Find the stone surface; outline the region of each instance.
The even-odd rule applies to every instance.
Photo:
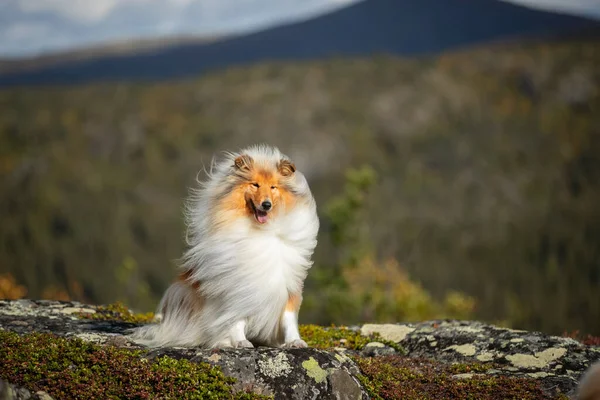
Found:
[[[463,363],[467,361],[493,363],[493,367],[482,373],[524,377],[537,380],[549,394],[559,391],[572,395],[583,372],[595,361],[600,359],[600,347],[586,346],[572,339],[544,335],[540,333],[506,329],[477,322],[457,321],[430,321],[416,324],[370,324],[354,328],[364,334],[380,333],[382,339],[395,341],[405,348],[408,357],[423,357],[446,363]],[[368,399],[367,395],[358,378],[360,371],[349,356],[377,357],[383,355],[396,354],[395,350],[381,342],[373,341],[359,352],[340,348],[328,351],[311,348],[303,349],[275,349],[271,348],[202,350],[190,348],[169,348],[150,350],[145,357],[150,359],[164,355],[219,365],[225,374],[237,378],[236,389],[250,389],[257,393],[272,394],[278,399]],[[93,306],[72,302],[18,300],[20,301],[0,301],[0,328],[23,334],[33,332],[46,332],[68,337],[76,337],[99,344],[138,348],[124,335],[137,324],[116,321],[89,320],[79,316],[79,312],[91,314],[97,309]],[[46,393],[35,393],[0,382],[0,399],[50,399]],[[471,374],[456,374],[455,379],[469,379]]]
[[[277,398],[298,399],[332,399],[343,398],[364,399],[368,398],[357,378],[358,369],[348,357],[336,357],[337,353],[314,349],[278,349],[260,347],[256,349],[230,349],[206,350],[175,348],[153,350],[146,357],[150,359],[166,355],[175,358],[181,358],[218,365],[226,375],[234,377],[238,380],[234,386],[237,390],[248,389],[260,394],[273,395]]]
[[[415,324],[399,324],[397,332],[408,332],[404,335],[398,334],[401,339],[396,341],[406,349],[409,356],[432,358],[442,362],[454,362],[477,361],[494,363],[497,367],[487,372],[491,373],[536,378],[549,393],[557,389],[572,395],[576,386],[584,371],[595,361],[600,359],[600,347],[586,346],[571,338],[551,336],[540,333],[503,328],[472,321],[429,321]],[[392,332],[389,324],[379,325],[369,324],[368,332]]]
[[[20,388],[5,381],[0,378],[0,400],[52,400],[54,399],[45,392],[41,391],[32,394],[30,391],[24,388]]]

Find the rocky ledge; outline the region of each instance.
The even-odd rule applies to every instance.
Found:
[[[126,335],[129,329],[139,325],[139,319],[129,312],[71,302],[18,300],[0,302],[0,360],[0,399],[95,397],[90,393],[127,398],[245,398],[306,399],[431,398],[463,398],[467,394],[483,399],[506,398],[573,398],[578,381],[585,370],[600,357],[600,347],[585,345],[571,338],[550,336],[534,332],[507,329],[470,321],[430,321],[413,324],[366,324],[361,327],[331,328],[304,326],[301,332],[311,347],[306,349],[277,349],[269,348],[204,350],[179,348],[145,349],[130,341]],[[140,374],[139,381],[129,377],[100,379],[111,374]],[[128,372],[120,372],[115,360],[123,360]],[[204,385],[204,394],[193,394]],[[76,354],[74,348],[84,349],[83,354]],[[192,388],[184,393],[187,383]]]

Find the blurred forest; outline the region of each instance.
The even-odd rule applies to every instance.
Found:
[[[175,265],[183,250],[182,202],[198,174],[216,153],[264,141],[282,148],[306,174],[317,200],[322,227],[301,313],[302,322],[350,324],[366,321],[408,321],[429,318],[475,318],[519,328],[556,333],[576,330],[600,335],[600,40],[582,39],[497,45],[411,60],[385,56],[296,63],[270,63],[218,72],[197,79],[159,83],[109,83],[80,86],[2,89],[0,97],[0,297],[69,298],[96,303],[123,302],[140,311],[152,311],[175,274]]]

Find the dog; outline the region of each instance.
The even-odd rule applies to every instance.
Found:
[[[139,328],[133,334],[133,341],[151,347],[173,346],[210,348],[267,346],[274,347],[308,347],[299,335],[298,315],[301,304],[304,281],[312,264],[311,258],[316,246],[319,227],[316,204],[306,179],[289,158],[274,147],[256,144],[237,153],[226,153],[222,161],[213,161],[206,180],[193,190],[185,208],[188,248],[183,256],[178,277],[165,292],[156,311],[162,316],[160,322]]]

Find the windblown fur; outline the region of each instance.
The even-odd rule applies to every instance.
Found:
[[[187,239],[189,247],[181,262],[179,279],[168,288],[158,307],[158,313],[162,315],[160,323],[139,328],[133,335],[135,341],[151,346],[199,346],[206,347],[251,346],[250,342],[273,346],[287,345],[303,347],[307,345],[298,336],[297,319],[304,281],[311,264],[319,225],[315,202],[305,178],[288,158],[276,148],[265,146],[253,146],[236,153],[229,153],[219,162],[213,161],[205,182],[200,182],[200,188],[194,191],[186,207]]]

